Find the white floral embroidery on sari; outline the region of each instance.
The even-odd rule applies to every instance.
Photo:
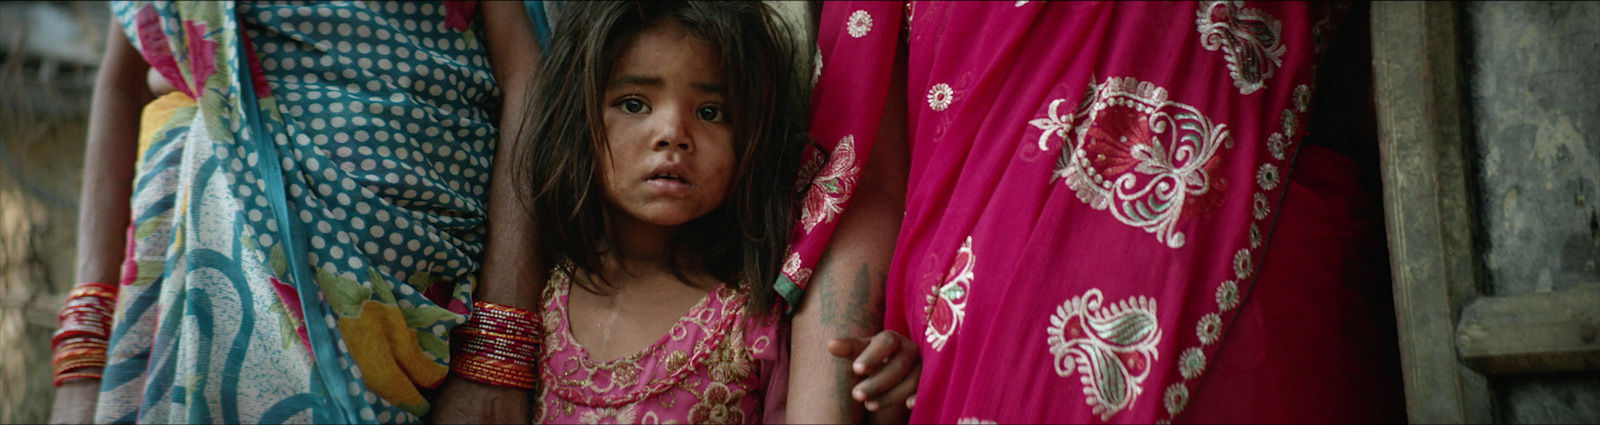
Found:
[[[1265,81],[1273,76],[1276,69],[1282,66],[1282,57],[1287,49],[1280,41],[1281,23],[1270,15],[1258,9],[1243,7],[1243,1],[1202,1],[1197,11],[1196,26],[1201,35],[1202,46],[1209,51],[1222,50],[1231,77],[1241,94],[1250,94],[1263,88]]]
[[[833,221],[842,210],[842,204],[849,199],[855,188],[858,175],[861,169],[856,160],[853,135],[848,135],[841,139],[833,151],[825,166],[814,180],[805,198],[801,218],[805,230],[808,234],[819,224]]]
[[[1057,109],[1066,99],[1052,100],[1047,118],[1031,120],[1030,124],[1043,130],[1038,141],[1042,150],[1051,136],[1063,138],[1065,144],[1052,179],[1060,179],[1075,190],[1080,200],[1097,210],[1108,210],[1121,222],[1155,234],[1157,241],[1175,249],[1185,245],[1185,234],[1175,229],[1188,204],[1215,200],[1222,188],[1212,179],[1222,166],[1218,150],[1233,146],[1228,125],[1215,123],[1192,106],[1168,100],[1166,89],[1131,78],[1111,77],[1103,84],[1089,86],[1076,112],[1062,116]]]
[[[1162,335],[1157,320],[1155,300],[1140,296],[1102,307],[1102,292],[1098,289],[1091,289],[1082,296],[1072,298],[1057,308],[1047,328],[1049,351],[1055,356],[1054,367],[1059,376],[1068,377],[1077,372],[1084,387],[1085,400],[1104,421],[1129,407],[1142,392],[1143,383],[1158,355],[1156,345]]]
[[[963,320],[970,287],[974,277],[974,267],[975,257],[972,250],[972,238],[968,236],[958,251],[941,285],[932,288],[932,293],[927,296],[928,304],[924,310],[928,320],[924,332],[927,341],[935,351],[941,351]]]
[[[807,284],[812,273],[812,269],[803,267],[798,253],[791,253],[788,257],[781,268],[781,272],[797,285],[803,287]]]

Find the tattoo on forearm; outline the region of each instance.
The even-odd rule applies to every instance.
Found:
[[[886,274],[879,272],[875,281],[867,264],[861,264],[848,288],[839,288],[843,284],[830,275],[823,275],[819,282],[820,321],[833,332],[835,338],[867,336],[882,328],[884,309],[884,286]],[[849,420],[858,420],[861,413],[848,394],[857,379],[850,367],[850,360],[838,359],[834,365],[834,381],[838,396],[842,397],[839,404],[839,417]]]
[[[820,295],[822,303],[820,318],[822,323],[835,331],[835,337],[848,337],[858,333],[865,336],[865,331],[875,331],[882,327],[884,305],[883,298],[883,286],[887,276],[883,273],[877,273],[879,278],[873,281],[867,264],[862,264],[858,268],[845,296],[840,297],[840,284],[830,275],[824,277]]]

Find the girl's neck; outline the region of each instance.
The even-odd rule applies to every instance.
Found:
[[[654,225],[634,220],[624,214],[614,214],[611,218],[611,239],[607,247],[607,254],[602,257],[599,273],[614,284],[621,284],[642,279],[654,281],[650,277],[668,276],[672,275],[673,263],[676,259],[677,253],[670,250],[672,239],[679,231],[679,226],[666,227]]]

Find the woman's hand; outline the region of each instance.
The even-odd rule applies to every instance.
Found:
[[[869,413],[871,423],[903,423],[913,406],[920,373],[920,361],[917,343],[893,330],[883,330],[871,338],[841,338],[830,341],[827,348],[829,353],[838,358],[853,359],[852,370],[856,375],[867,376],[851,390],[851,397],[858,402],[863,402]]]

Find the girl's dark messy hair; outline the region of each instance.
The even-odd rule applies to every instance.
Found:
[[[529,97],[528,114],[519,133],[523,200],[535,220],[542,257],[573,278],[574,283],[595,293],[610,293],[615,287],[602,279],[586,280],[572,269],[599,270],[606,246],[616,246],[606,220],[604,189],[600,163],[606,144],[603,119],[604,91],[613,65],[630,39],[653,25],[676,24],[713,49],[726,75],[726,113],[733,130],[736,164],[729,195],[719,208],[686,224],[671,243],[668,251],[688,253],[673,260],[672,271],[686,283],[685,268],[701,269],[724,282],[748,286],[751,311],[762,316],[773,312],[777,298],[773,284],[777,279],[798,203],[796,177],[801,151],[806,144],[804,100],[791,31],[774,10],[761,2],[629,2],[563,2],[543,67]]]

